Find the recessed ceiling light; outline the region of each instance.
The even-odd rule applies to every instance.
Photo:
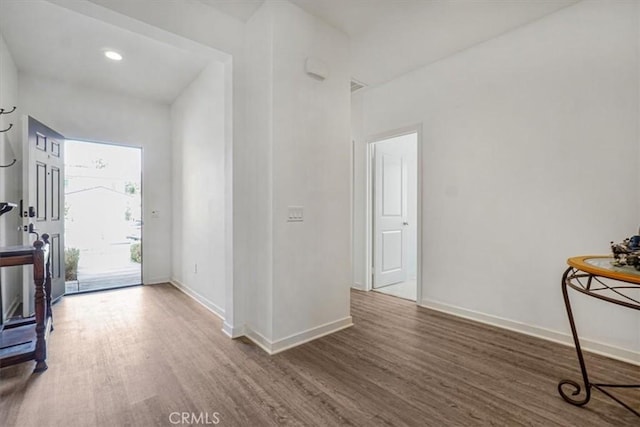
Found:
[[[123,59],[123,57],[120,53],[113,51],[109,50],[104,52],[104,55],[108,58],[115,61],[119,61]]]

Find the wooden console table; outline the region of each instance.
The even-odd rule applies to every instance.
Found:
[[[640,388],[640,384],[617,384],[595,383],[590,382],[580,344],[568,293],[569,288],[586,295],[611,303],[632,309],[640,310],[640,272],[632,267],[617,267],[613,265],[614,258],[605,256],[580,256],[567,259],[568,268],[562,278],[562,291],[580,366],[584,388],[584,397],[580,397],[582,386],[575,381],[566,379],[559,382],[558,391],[564,400],[574,405],[581,406],[589,402],[591,395],[591,389],[595,388],[636,415],[640,418],[640,408],[634,408],[611,393],[610,389],[621,388]]]
[[[46,358],[46,340],[51,322],[50,295],[47,299],[47,287],[50,287],[50,277],[48,265],[49,253],[49,244],[38,240],[31,246],[17,246],[0,248],[0,267],[27,265],[33,265],[33,275],[35,287],[35,318],[25,319],[18,322],[9,322],[0,332],[0,368],[32,360],[36,361],[34,372],[42,372],[47,369]]]

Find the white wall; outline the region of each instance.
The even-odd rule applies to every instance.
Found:
[[[71,85],[58,81],[19,73],[19,100],[22,110],[70,139],[105,142],[141,147],[143,151],[143,247],[143,280],[145,284],[164,282],[170,280],[171,264],[171,135],[169,106],[134,98]],[[151,216],[153,210],[160,212],[158,219]]]
[[[273,337],[276,341],[327,325],[351,324],[349,287],[351,271],[350,220],[351,175],[350,108],[350,69],[348,39],[346,35],[288,2],[274,2],[273,89],[274,108],[273,113],[273,278],[274,282],[273,305],[274,314]],[[307,57],[318,58],[327,64],[329,75],[325,81],[317,81],[304,73],[304,62]],[[287,223],[288,207],[292,205],[304,206],[304,223]]]
[[[173,195],[172,212],[173,280],[187,292],[194,296],[224,318],[226,273],[225,220],[225,69],[221,62],[212,62],[182,93],[171,106],[172,141],[172,181]]]
[[[272,172],[273,156],[272,152],[273,140],[272,126],[273,90],[273,11],[268,7],[262,7],[254,14],[246,25],[245,42],[245,95],[251,97],[251,101],[245,104],[245,139],[239,143],[234,140],[234,205],[239,208],[234,209],[234,239],[237,243],[235,247],[234,260],[237,266],[244,266],[235,270],[235,286],[245,286],[246,322],[247,328],[254,337],[263,337],[266,342],[272,337],[273,299],[273,262],[272,201],[273,195]]]
[[[7,132],[0,133],[0,165],[9,165],[15,158],[20,161],[13,166],[8,168],[0,168],[0,201],[18,203],[21,196],[19,190],[21,183],[21,177],[20,122],[19,117],[23,109],[19,108],[13,113],[0,116],[0,129],[7,129],[11,123],[13,128]],[[10,52],[2,36],[0,34],[0,107],[8,111],[15,106],[20,107],[18,100],[18,72]],[[21,267],[12,267],[0,269],[0,300],[2,304],[3,317],[7,317],[9,309],[13,309],[22,300]],[[21,244],[21,233],[17,231],[21,221],[18,211],[16,208],[0,217],[0,247]]]
[[[256,210],[254,215],[243,218],[252,232],[247,238],[256,251],[255,265],[247,275],[247,327],[249,336],[269,351],[275,352],[351,324],[349,303],[350,261],[350,201],[349,80],[348,41],[346,36],[288,2],[266,2],[247,24],[246,49],[246,86],[247,100],[246,119],[247,136],[242,151],[237,153],[244,161],[235,164],[246,186],[245,202]],[[305,59],[311,56],[324,61],[330,70],[326,81],[315,80],[304,73]],[[304,222],[287,222],[288,206],[304,206]]]
[[[353,133],[360,136],[356,152],[360,163],[364,161],[364,138],[415,124],[423,125],[423,259],[423,304],[567,342],[569,329],[560,291],[560,280],[568,256],[609,252],[609,240],[619,241],[638,229],[638,26],[635,2],[582,2],[379,87],[356,93],[363,117],[353,121],[363,125]],[[580,333],[588,339],[586,346],[640,362],[640,316],[628,310],[573,297]],[[355,231],[362,231],[364,205],[357,198]]]

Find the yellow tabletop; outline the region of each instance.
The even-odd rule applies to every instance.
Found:
[[[633,267],[627,266],[618,267],[613,265],[614,258],[612,256],[600,255],[576,256],[568,259],[567,264],[574,268],[587,273],[612,279],[640,285],[640,272]]]

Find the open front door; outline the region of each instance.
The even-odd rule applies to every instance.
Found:
[[[37,236],[29,232],[30,227],[40,236],[44,233],[49,234],[50,238],[51,272],[52,277],[51,296],[52,300],[59,298],[65,294],[64,237],[64,137],[60,134],[29,116],[25,116],[23,126],[23,198],[22,209],[23,225],[25,230],[23,241],[24,245],[31,245]],[[25,279],[23,297],[23,315],[30,315],[33,311],[33,291],[32,280]],[[25,277],[30,273],[25,272]]]
[[[379,143],[374,145],[374,226],[374,267],[373,288],[378,288],[392,284],[405,281],[407,277],[407,264],[408,238],[406,229],[408,208],[407,207],[407,160],[404,155],[393,149],[393,143]]]

